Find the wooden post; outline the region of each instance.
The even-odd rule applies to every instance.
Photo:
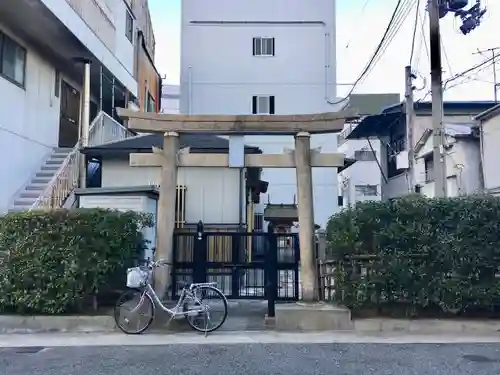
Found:
[[[295,139],[295,158],[297,183],[299,230],[300,256],[300,266],[302,286],[302,300],[312,302],[317,300],[317,282],[315,261],[314,226],[313,192],[312,183],[311,153],[310,142],[310,134],[306,132],[301,132],[296,134]]]
[[[162,259],[170,264],[157,269],[155,273],[155,290],[160,298],[164,298],[168,289],[171,284],[170,276],[173,253],[173,236],[175,228],[176,184],[177,186],[177,164],[179,145],[179,134],[175,132],[168,132],[164,134],[163,151],[164,160],[162,164],[160,186],[160,191],[157,214],[157,245],[155,255],[155,260]]]

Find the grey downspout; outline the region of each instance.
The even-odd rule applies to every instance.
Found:
[[[244,224],[243,215],[243,205],[245,204],[246,207],[246,198],[244,202],[245,193],[244,191],[246,187],[246,186],[244,178],[244,174],[245,168],[240,168],[239,171],[239,177],[240,175],[239,182],[239,228],[241,232],[243,229]]]

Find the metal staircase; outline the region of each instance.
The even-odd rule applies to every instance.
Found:
[[[37,199],[43,194],[47,187],[54,178],[61,168],[66,160],[72,149],[68,148],[56,148],[45,161],[38,172],[32,177],[30,181],[15,199],[9,211],[9,212],[20,211],[29,211]]]
[[[44,161],[39,171],[34,175],[26,186],[16,195],[8,212],[19,211],[26,211],[61,208],[72,193],[74,189],[78,187],[80,172],[80,159],[81,155],[79,151],[80,146],[77,144],[74,148],[70,149],[66,148],[55,148],[48,158]],[[122,140],[137,134],[130,131],[104,112],[101,111],[92,122],[89,129],[89,147]]]

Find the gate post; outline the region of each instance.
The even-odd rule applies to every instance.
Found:
[[[274,232],[274,227],[270,222],[268,226],[266,253],[265,258],[266,258],[265,267],[266,293],[268,304],[268,317],[273,318],[275,317],[275,303],[277,296],[277,277],[278,273],[277,266],[278,261],[277,257],[278,243],[276,234]]]
[[[197,231],[194,239],[193,254],[193,283],[201,283],[206,282],[207,271],[206,267],[207,257],[207,241],[206,236],[204,233],[204,229],[203,222],[200,220],[197,224]]]

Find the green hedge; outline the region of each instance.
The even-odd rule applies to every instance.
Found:
[[[490,308],[500,303],[500,282],[495,276],[500,266],[500,199],[486,196],[444,199],[428,199],[420,197],[409,197],[387,202],[365,202],[331,217],[327,229],[330,256],[339,260],[335,278],[336,287],[335,294],[337,301],[352,308],[379,307],[386,305],[406,304],[417,310],[435,307],[453,313],[479,307]]]
[[[121,284],[125,284],[125,268],[131,265],[143,251],[145,243],[140,230],[144,226],[152,226],[151,219],[144,215],[132,212],[121,212],[95,209],[79,209],[41,212],[12,213],[0,218],[0,253],[4,254],[0,264],[0,312],[37,313],[70,313],[79,312],[88,308],[91,300],[95,306],[95,296],[108,286],[118,274]]]

